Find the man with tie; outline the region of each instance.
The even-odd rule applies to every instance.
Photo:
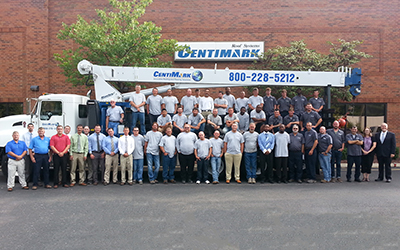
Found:
[[[129,127],[125,127],[124,130],[124,135],[118,139],[118,147],[120,155],[121,177],[121,181],[120,186],[124,185],[126,181],[126,171],[128,171],[128,183],[129,185],[133,185],[133,159],[132,154],[134,150],[135,146],[135,142],[133,138],[134,137],[129,136]]]
[[[37,134],[34,130],[34,125],[31,123],[30,122],[27,126],[28,130],[28,132],[27,132],[21,136],[20,140],[25,142],[26,145],[29,146],[32,139],[33,138],[37,136]],[[33,164],[29,155],[29,150],[28,150],[26,155],[25,156],[25,177],[27,184],[32,180],[32,166]]]
[[[376,134],[375,137],[377,143],[376,152],[377,157],[379,165],[379,177],[374,181],[383,181],[384,173],[385,173],[386,182],[390,183],[392,178],[391,175],[391,160],[395,155],[396,143],[395,134],[388,131],[388,124],[382,122],[381,128],[381,132]]]
[[[70,152],[71,168],[70,172],[71,182],[71,186],[74,186],[76,182],[75,178],[76,176],[76,170],[78,164],[79,166],[79,185],[84,186],[88,185],[85,182],[86,177],[85,168],[85,162],[87,157],[88,151],[88,140],[87,136],[83,134],[83,127],[80,123],[77,127],[77,133],[71,136],[71,148]]]
[[[104,159],[105,155],[102,146],[102,142],[105,137],[105,135],[101,133],[100,134],[101,129],[101,125],[97,124],[94,129],[96,133],[91,134],[88,139],[89,143],[89,151],[90,157],[92,161],[93,173],[93,185],[97,185],[98,183],[98,172],[100,169],[101,175],[100,181],[104,178]]]
[[[105,186],[109,184],[110,179],[110,175],[111,165],[113,168],[113,183],[117,185],[118,179],[118,175],[117,177],[118,171],[118,138],[114,136],[114,132],[112,128],[108,128],[107,132],[108,132],[109,137],[108,135],[102,142],[102,147],[104,151],[105,155],[105,161],[104,184]]]

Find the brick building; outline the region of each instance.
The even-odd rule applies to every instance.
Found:
[[[149,20],[162,27],[163,38],[171,38],[183,41],[265,41],[265,50],[279,45],[286,46],[291,41],[304,39],[308,46],[320,52],[327,52],[328,48],[326,41],[336,41],[339,37],[348,40],[362,40],[366,41],[358,48],[374,57],[370,59],[365,59],[357,66],[363,69],[363,84],[362,93],[352,106],[354,114],[362,125],[373,126],[386,119],[391,129],[400,136],[400,118],[398,114],[400,110],[400,89],[395,86],[400,78],[399,11],[398,1],[390,0],[382,2],[369,0],[341,1],[322,0],[318,1],[303,0],[281,1],[259,1],[255,0],[245,1],[232,0],[228,1],[199,1],[155,0],[146,11],[143,20]],[[53,53],[60,53],[62,49],[71,48],[72,44],[60,41],[55,37],[63,22],[69,24],[75,22],[78,14],[88,20],[96,16],[94,9],[102,9],[109,6],[107,0],[90,0],[86,1],[68,0],[5,0],[1,2],[0,41],[1,80],[0,85],[0,116],[16,113],[24,106],[24,111],[28,110],[26,98],[36,97],[42,92],[87,94],[87,87],[74,87],[66,82],[53,57]],[[176,62],[175,67],[214,68],[214,62]],[[247,69],[251,62],[218,62],[218,68]],[[29,90],[32,85],[39,86],[39,92]],[[177,96],[182,96],[183,91],[177,91]],[[372,114],[377,117],[371,119],[367,118]]]

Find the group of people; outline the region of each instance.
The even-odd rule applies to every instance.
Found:
[[[315,183],[318,161],[323,171],[322,183],[331,182],[341,182],[341,161],[343,149],[347,146],[348,167],[346,177],[348,182],[352,181],[352,168],[355,164],[354,181],[360,181],[360,170],[363,174],[363,181],[368,181],[375,152],[379,162],[379,175],[376,181],[391,181],[390,161],[394,156],[396,144],[394,134],[388,131],[387,123],[381,125],[382,132],[373,136],[367,127],[361,136],[355,126],[347,136],[340,128],[336,120],[330,130],[321,125],[322,120],[320,113],[324,104],[317,90],[308,102],[299,89],[296,96],[291,99],[286,96],[286,91],[282,90],[282,97],[276,100],[268,87],[264,97],[259,96],[257,87],[253,91],[253,96],[246,98],[243,91],[236,100],[228,88],[214,100],[209,95],[209,90],[205,89],[205,95],[201,98],[199,89],[194,96],[189,88],[178,106],[178,101],[170,89],[164,98],[158,95],[157,89],[153,89],[153,94],[146,99],[137,84],[136,91],[130,99],[131,108],[133,112],[133,128],[125,127],[121,136],[116,136],[118,127],[124,118],[124,112],[113,99],[107,111],[106,125],[107,137],[101,132],[101,125],[94,126],[94,133],[90,135],[90,128],[77,125],[77,133],[69,136],[69,127],[57,126],[57,135],[47,138],[43,128],[38,128],[38,135],[34,137],[33,124],[28,125],[29,132],[23,135],[20,141],[18,132],[14,132],[12,141],[7,144],[6,150],[9,160],[8,190],[13,191],[15,171],[18,170],[20,183],[23,189],[29,189],[24,177],[25,164],[32,167],[33,191],[39,187],[40,168],[43,168],[43,180],[45,188],[69,187],[78,184],[82,186],[113,183],[123,185],[143,184],[143,168],[145,156],[147,160],[148,178],[151,184],[157,183],[161,160],[163,167],[162,177],[164,183],[176,183],[174,173],[178,158],[182,183],[209,183],[218,184],[221,162],[225,160],[226,183],[230,183],[233,176],[236,183],[241,183],[240,170],[242,159],[246,170],[246,177],[249,184],[256,183],[256,174],[258,166],[261,171],[260,181],[273,183],[302,182]],[[151,121],[151,130],[145,132],[144,119],[144,109],[145,105]],[[49,185],[49,162],[53,159],[54,165],[54,186]],[[70,184],[67,183],[67,167],[70,163]],[[194,163],[197,163],[197,177],[193,176]],[[303,176],[303,157],[306,165],[306,176]],[[121,168],[121,177],[118,181],[118,168],[119,164]],[[85,163],[88,167],[88,175],[86,180]],[[213,173],[209,177],[208,170],[210,165]],[[79,179],[74,175],[79,168]],[[114,175],[110,181],[111,168]],[[137,120],[141,124],[136,128]]]

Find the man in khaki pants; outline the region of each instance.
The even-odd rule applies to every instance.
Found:
[[[232,130],[227,133],[224,138],[224,147],[226,167],[226,183],[229,184],[231,177],[232,163],[235,167],[235,179],[237,183],[241,184],[240,177],[240,167],[242,155],[244,148],[244,139],[241,133],[237,131],[238,126],[236,122],[231,126]]]
[[[121,181],[120,186],[124,185],[126,181],[126,171],[128,171],[128,184],[131,185],[133,184],[132,176],[133,172],[132,166],[133,164],[133,159],[132,154],[135,148],[135,142],[132,136],[129,136],[129,127],[125,127],[124,130],[124,135],[118,139],[118,147],[120,155],[121,177]]]
[[[107,132],[110,135],[103,139],[102,143],[102,147],[106,155],[105,158],[105,162],[104,185],[108,185],[110,179],[110,175],[111,165],[113,168],[113,183],[117,185],[118,179],[117,180],[118,168],[118,138],[114,136],[114,132],[112,128],[108,128]]]
[[[85,162],[87,158],[88,150],[88,139],[86,135],[82,133],[83,127],[80,123],[77,127],[77,133],[71,136],[70,158],[71,162],[71,168],[70,172],[71,182],[71,187],[75,185],[76,181],[76,172],[77,164],[79,164],[79,185],[86,186],[85,180],[86,176],[85,169]]]

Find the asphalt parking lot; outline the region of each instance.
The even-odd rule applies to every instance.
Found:
[[[210,249],[400,249],[400,243],[400,172],[394,169],[392,183],[381,182],[310,184],[236,184],[202,185],[190,184],[167,184],[123,186],[118,185],[94,186],[52,189],[22,190],[17,183],[14,192],[7,192],[5,178],[0,176],[0,241],[1,249]],[[377,173],[375,168],[370,179],[375,179]]]

